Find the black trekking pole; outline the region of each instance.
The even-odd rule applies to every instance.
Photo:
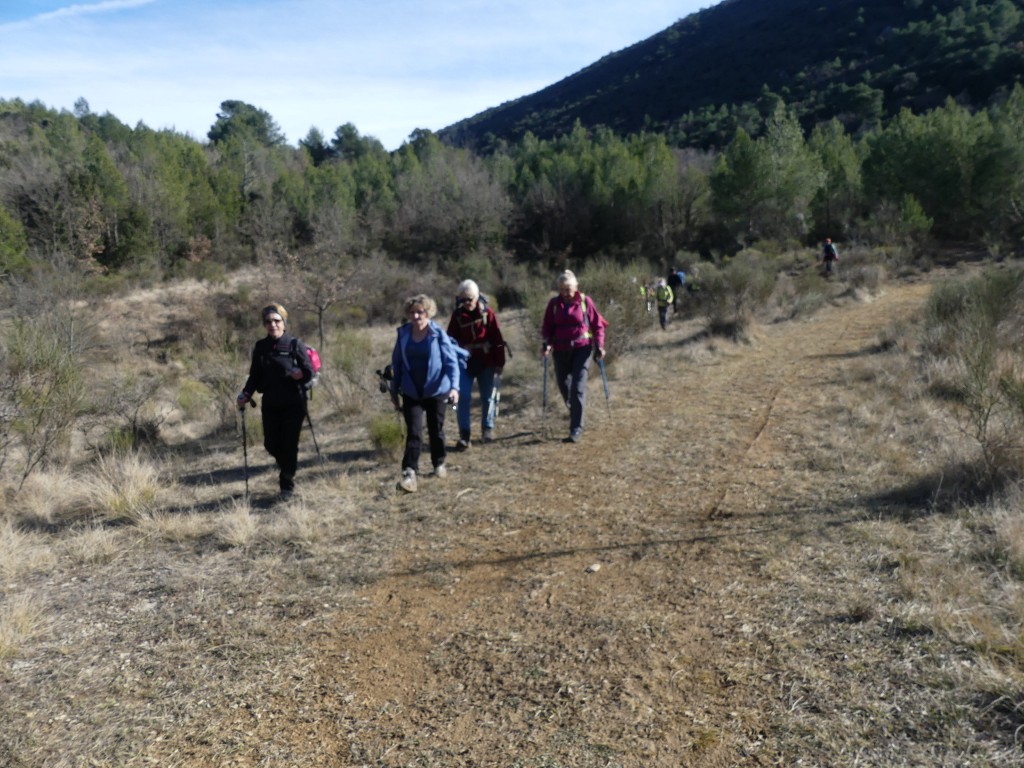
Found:
[[[244,498],[247,502],[249,498],[249,476],[247,456],[247,440],[246,417],[244,405],[241,410],[243,445],[244,477],[245,483],[245,494]],[[250,399],[248,404],[255,409],[256,405],[253,399]]]
[[[601,373],[604,391],[609,414],[611,413],[610,396],[606,372],[603,357],[597,361],[598,362]]]
[[[547,398],[548,372],[548,356],[543,356],[543,373],[542,396],[542,416],[546,413]]]
[[[312,421],[309,412],[308,405],[308,401],[304,401],[304,408],[306,419],[318,458],[321,467],[325,463],[318,445]]]
[[[548,363],[549,357],[546,353],[542,358],[543,362],[542,404],[542,427],[546,438],[547,434],[546,408],[547,404],[548,376]]]

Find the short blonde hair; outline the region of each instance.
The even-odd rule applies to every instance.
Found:
[[[457,291],[457,296],[471,299],[475,299],[479,298],[480,292],[478,285],[472,279],[465,279],[459,285]]]
[[[280,303],[270,303],[261,310],[261,319],[265,320],[268,315],[272,313],[278,313],[286,323],[288,319],[288,314],[285,308]]]
[[[437,312],[437,306],[435,300],[424,294],[418,294],[408,298],[404,302],[403,308],[405,316],[408,316],[411,309],[415,306],[421,306],[426,312],[428,318],[433,318]]]
[[[557,284],[560,286],[565,285],[571,286],[574,288],[578,288],[578,281],[576,276],[571,270],[566,270],[560,274],[557,280]]]

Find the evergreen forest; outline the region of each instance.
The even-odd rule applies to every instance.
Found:
[[[176,276],[215,277],[247,264],[278,264],[304,279],[321,313],[353,274],[422,265],[449,276],[473,274],[509,304],[523,277],[601,259],[624,264],[638,259],[659,269],[700,260],[719,262],[752,245],[767,253],[814,246],[824,238],[916,254],[927,243],[967,243],[1002,254],[1019,252],[1024,234],[1024,93],[1018,81],[1022,63],[1022,13],[1014,1],[868,3],[833,2],[819,9],[833,33],[848,29],[887,30],[881,38],[851,32],[813,37],[791,1],[730,0],[692,16],[657,37],[665,51],[698,51],[715,44],[730,24],[737,44],[751,41],[743,30],[759,28],[758,45],[771,47],[774,65],[757,71],[789,73],[785,81],[750,82],[739,59],[718,57],[712,91],[695,80],[656,92],[615,88],[610,63],[636,54],[635,46],[580,73],[590,79],[605,71],[604,92],[621,94],[614,114],[640,114],[631,100],[642,99],[644,114],[686,92],[695,108],[633,130],[577,112],[568,128],[536,111],[549,130],[528,130],[514,138],[462,143],[466,130],[416,131],[393,153],[348,122],[328,136],[316,127],[294,145],[288,144],[272,115],[255,105],[232,99],[223,102],[204,141],[172,131],[125,125],[113,114],[95,114],[82,97],[71,112],[20,99],[0,100],[0,273],[9,278],[55,267],[86,275],[96,288],[148,283]],[[822,56],[842,49],[825,78]],[[666,64],[646,59],[646,72],[661,72]],[[762,60],[770,52],[750,46],[750,56]]]

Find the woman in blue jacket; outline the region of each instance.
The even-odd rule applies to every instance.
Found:
[[[392,354],[393,378],[391,384],[391,397],[396,409],[400,408],[404,417],[407,435],[399,489],[408,492],[416,491],[418,466],[423,441],[422,434],[424,415],[427,423],[430,454],[435,476],[442,479],[447,475],[444,424],[446,404],[454,406],[458,403],[460,384],[460,349],[442,328],[431,320],[438,310],[435,301],[426,295],[420,294],[407,299],[404,304],[404,313],[408,321],[398,329],[396,342]]]

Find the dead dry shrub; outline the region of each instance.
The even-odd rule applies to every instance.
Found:
[[[1024,270],[993,268],[977,277],[960,281],[943,281],[933,290],[925,309],[921,344],[925,355],[924,368],[929,374],[932,392],[948,401],[959,419],[962,429],[975,440],[980,450],[979,474],[993,490],[1024,477],[1024,358],[1021,354],[1019,341],[1024,330]]]

